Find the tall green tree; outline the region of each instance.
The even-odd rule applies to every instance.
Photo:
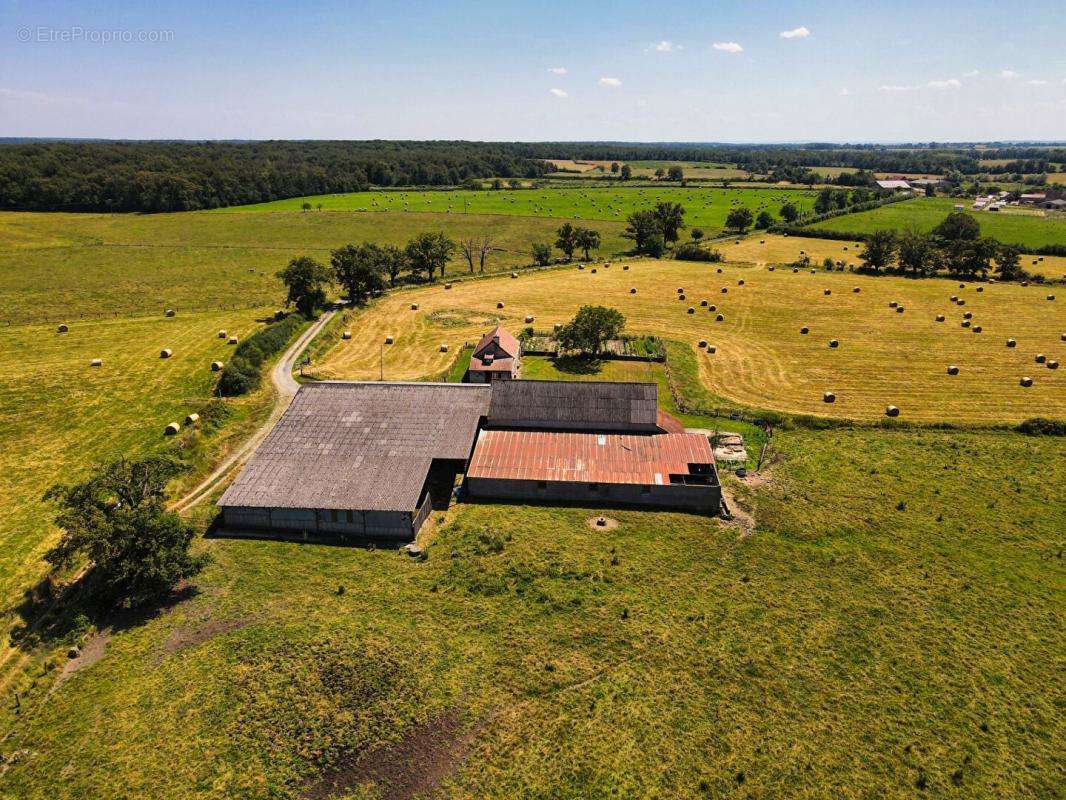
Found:
[[[629,164],[623,164],[621,167],[619,176],[621,180],[627,180],[631,179],[632,175],[632,170]]]
[[[947,215],[945,219],[934,228],[932,232],[934,236],[946,242],[965,241],[974,241],[980,237],[980,223],[972,216],[962,212],[954,212]]]
[[[672,202],[660,202],[655,206],[654,213],[659,222],[664,240],[668,243],[677,242],[679,235],[679,231],[685,227],[684,219],[685,209],[680,203]]]
[[[550,264],[552,260],[552,253],[551,246],[547,243],[540,243],[534,242],[531,247],[531,251],[533,263],[538,266],[546,266]]]
[[[568,262],[573,260],[574,251],[578,247],[577,234],[578,229],[568,222],[562,225],[557,231],[557,237],[555,246],[564,253],[565,257]]]
[[[1011,245],[1001,245],[995,257],[996,261],[996,271],[1002,280],[1013,280],[1021,277],[1020,258],[1020,251],[1015,247]]]
[[[673,165],[669,167],[667,174],[667,179],[671,181],[680,182],[684,179],[683,167],[677,165]]]
[[[574,318],[557,333],[557,341],[563,350],[577,350],[598,355],[607,341],[618,337],[624,329],[625,317],[615,309],[602,306],[585,305],[580,308]]]
[[[331,270],[310,257],[303,256],[292,259],[285,269],[281,270],[278,275],[286,286],[287,291],[286,304],[295,306],[298,311],[308,317],[313,316],[327,305],[327,289],[333,277]]]
[[[894,231],[888,230],[879,230],[873,232],[866,237],[864,248],[859,254],[859,258],[867,268],[877,272],[887,267],[892,263],[897,247],[897,239]]]
[[[385,248],[370,242],[357,245],[350,244],[332,251],[331,260],[334,281],[344,289],[350,301],[358,305],[364,304],[368,295],[383,291],[385,282],[383,277],[387,260]]]
[[[755,221],[755,228],[763,230],[768,229],[774,222],[772,215],[767,211],[763,210],[759,214]]]
[[[138,461],[122,459],[101,467],[80,483],[55,485],[45,495],[45,500],[55,502],[59,507],[54,521],[63,533],[58,543],[45,554],[45,559],[56,569],[67,568],[84,560],[91,566],[86,583],[94,600],[126,607],[140,606],[163,598],[181,581],[197,573],[206,562],[206,557],[193,555],[190,550],[195,530],[177,514],[166,509],[165,494],[167,483],[183,470],[181,463],[164,456],[152,456]]]
[[[917,231],[911,230],[903,233],[900,237],[898,243],[898,264],[902,270],[919,276],[923,276],[935,271],[938,253],[934,243],[930,237]]]
[[[438,271],[443,278],[447,263],[456,248],[456,244],[442,232],[432,233],[427,232],[418,235],[407,244],[404,251],[407,261],[412,273],[416,275],[426,274],[427,280],[432,280]]]
[[[727,216],[725,224],[726,228],[742,233],[754,223],[754,217],[752,211],[746,207],[738,207],[732,209]]]
[[[791,224],[799,217],[799,211],[796,205],[792,202],[786,202],[781,208],[779,214],[782,219]]]
[[[601,238],[599,232],[588,228],[580,227],[576,229],[576,244],[583,252],[585,261],[591,260],[590,250],[600,248]]]
[[[627,216],[627,226],[621,236],[633,240],[635,251],[640,254],[656,255],[661,254],[664,240],[662,227],[660,219],[653,211],[642,210],[633,212]],[[658,248],[658,253],[652,252]]]

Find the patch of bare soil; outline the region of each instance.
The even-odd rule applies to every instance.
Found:
[[[723,485],[722,490],[722,497],[731,517],[722,521],[738,528],[740,538],[745,538],[756,532],[756,524],[753,515],[741,505],[736,496]]]
[[[409,729],[400,741],[374,748],[359,755],[350,763],[331,770],[308,784],[303,795],[307,800],[323,800],[350,792],[361,786],[373,784],[383,800],[406,800],[418,796],[427,796],[464,760],[477,731],[477,727],[465,733],[461,732],[460,720],[456,714],[446,714],[416,725]]]
[[[112,636],[112,630],[108,628],[93,633],[86,640],[78,655],[74,658],[68,659],[58,674],[54,683],[50,689],[50,693],[55,691],[75,673],[100,661],[105,655],[107,645]]]
[[[612,530],[617,528],[619,524],[618,520],[609,517],[601,516],[594,516],[587,520],[588,526],[594,530],[600,531],[607,530]]]
[[[170,655],[190,647],[194,647],[203,643],[216,636],[241,629],[250,623],[250,619],[213,620],[208,612],[202,616],[199,624],[172,630],[155,654],[154,663],[157,664]]]

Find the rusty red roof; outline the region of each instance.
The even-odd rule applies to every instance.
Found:
[[[479,435],[467,474],[471,478],[661,485],[670,484],[670,474],[690,474],[690,464],[714,464],[713,452],[706,436],[699,434],[676,434],[640,435],[498,430],[483,430]]]
[[[659,408],[657,411],[657,425],[663,432],[672,433],[685,433],[685,426],[675,417]]]

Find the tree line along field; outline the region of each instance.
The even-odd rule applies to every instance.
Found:
[[[364,310],[351,323],[352,339],[340,342],[313,367],[317,376],[373,380],[383,368],[386,379],[408,379],[443,370],[463,342],[473,342],[498,317],[515,333],[533,316],[538,331],[568,320],[581,304],[602,304],[617,308],[627,317],[627,331],[678,340],[695,349],[700,339],[718,347],[714,355],[698,350],[700,378],[713,393],[746,406],[858,419],[879,419],[889,404],[899,406],[902,419],[919,422],[1008,423],[1035,416],[1066,417],[1066,373],[1034,362],[1037,353],[1060,362],[1065,355],[1066,308],[1060,299],[1048,302],[1046,288],[1005,284],[960,289],[958,283],[941,279],[923,280],[776,269],[727,264],[719,275],[714,266],[672,261],[634,261],[626,272],[619,263],[593,274],[590,268],[524,274],[518,278],[430,287],[394,294]],[[982,332],[960,326],[967,311]],[[1034,377],[1032,388],[1018,386],[1022,376]],[[837,395],[833,406],[822,402],[827,390]],[[949,301],[952,294],[966,299],[964,308]],[[948,365],[958,365],[959,375],[947,376]],[[904,314],[888,306],[893,300],[904,307]],[[1016,348],[1005,347],[1007,337],[1017,340]],[[685,300],[679,300],[676,288],[685,288]],[[829,339],[839,340],[839,348],[829,348]],[[389,334],[395,343],[380,347]]]
[[[969,199],[936,197],[915,199],[886,205],[873,210],[833,218],[810,225],[811,229],[826,229],[860,236],[881,229],[930,231],[952,212],[956,204],[962,204],[972,216],[980,222],[982,235],[990,236],[1001,242],[1032,249],[1053,245],[1066,245],[1066,216],[1043,217],[1020,213],[1001,212],[969,212]]]
[[[299,211],[305,202],[316,210],[320,203],[323,211],[432,212],[451,214],[489,214],[565,218],[571,220],[597,220],[622,222],[631,212],[649,208],[660,202],[679,202],[686,208],[685,222],[690,227],[701,227],[708,235],[720,231],[730,210],[736,206],[749,207],[755,214],[764,209],[775,215],[784,203],[793,202],[801,212],[813,209],[815,193],[802,190],[770,189],[737,189],[662,187],[565,188],[469,191],[392,191],[313,196],[218,210],[216,214],[232,214],[253,211]]]
[[[1059,549],[1066,508],[1055,488],[1066,480],[1061,440],[1006,432],[869,430],[781,431],[775,439],[784,457],[759,490],[734,486],[759,521],[754,535],[696,515],[609,510],[620,526],[610,532],[590,531],[587,520],[601,510],[496,504],[456,506],[423,537],[429,557],[420,562],[388,550],[218,539],[201,542],[215,560],[196,580],[198,592],[179,606],[111,636],[102,660],[77,672],[38,706],[25,702],[18,726],[5,740],[4,792],[24,800],[130,797],[250,798],[371,797],[413,784],[446,798],[786,796],[907,799],[922,796],[1048,798],[1058,792],[1063,726],[1058,676],[1064,572]]]

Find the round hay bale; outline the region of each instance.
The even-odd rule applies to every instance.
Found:
[[[504,302],[501,301],[497,302],[496,307],[498,309],[503,309],[505,306]]]
[[[717,311],[717,306],[714,304],[710,304],[708,307],[708,312],[713,313]]]
[[[191,413],[185,416],[184,423],[186,426],[195,425],[199,422],[201,416],[197,413]]]
[[[946,317],[942,314],[938,314],[937,316],[936,314],[936,321],[939,322],[944,322]]]
[[[442,353],[447,353],[448,351],[448,345],[442,343],[439,347],[439,351]]]
[[[1045,363],[1047,359],[1045,355],[1041,353],[1035,356],[1035,363],[1041,363],[1039,364]]]
[[[1029,281],[1027,280],[1021,282],[1021,286],[1024,287],[1028,287],[1029,285]]]
[[[1054,294],[1051,294],[1047,295],[1047,300],[1049,301],[1053,301],[1055,300],[1055,296]]]
[[[775,267],[772,265],[768,267],[768,271],[773,272],[775,271]]]
[[[718,314],[716,317],[716,321],[720,322],[725,320],[725,318],[723,314]]]
[[[970,320],[963,320],[960,325],[964,328],[969,328],[971,324]]]
[[[896,307],[896,312],[901,314],[904,313],[905,308],[901,305]]]
[[[584,270],[584,265],[580,264],[579,264],[577,268],[579,270]]]
[[[803,255],[805,255],[805,251],[803,250],[801,250],[799,254],[802,256]]]
[[[836,339],[833,339],[829,340],[828,345],[831,348],[837,348],[839,345],[839,341]]]
[[[678,287],[676,291],[677,291],[678,294],[683,294],[684,292],[684,288],[682,287]]]
[[[891,417],[898,417],[900,412],[898,407],[892,405],[888,405],[885,410],[886,416]]]
[[[686,299],[686,295],[685,294],[680,294],[678,297],[679,302],[680,301],[684,301]]]
[[[964,312],[963,317],[965,319],[971,319],[972,317],[972,312],[966,311],[968,312]]]
[[[809,328],[808,326],[805,326],[801,327],[800,332],[803,335],[807,335],[809,332]]]
[[[759,243],[760,245],[764,245],[765,244],[765,240],[760,240]]]
[[[719,268],[716,269],[716,274],[722,274],[723,270],[723,269],[719,267]]]
[[[745,281],[743,279],[739,279],[741,280],[738,280],[738,286],[743,286],[745,285]]]
[[[215,361],[211,363],[211,370],[214,372],[218,372],[222,370],[224,366],[223,362]]]
[[[415,311],[417,311],[419,307],[417,303],[412,303],[410,306],[410,310]]]
[[[1020,379],[1020,385],[1027,388],[1033,386],[1033,380],[1030,376],[1025,376]]]
[[[610,262],[605,262],[603,265],[604,270],[605,269],[609,269],[611,267],[611,263]]]
[[[445,283],[444,285],[444,289],[446,290],[450,290],[452,288],[452,284],[450,283]]]
[[[1016,340],[1013,338],[1008,338],[1006,341],[1006,347],[1011,348],[1015,348],[1016,346]]]
[[[964,283],[960,283],[959,286],[960,289],[962,289],[966,288],[966,284]]]
[[[702,349],[707,347],[707,341],[705,340],[699,340],[698,345],[698,347]]]
[[[706,349],[709,354],[713,354],[716,353],[716,346],[714,345],[708,345]]]
[[[631,287],[629,291],[631,295],[632,294],[636,294],[637,293],[637,289],[635,287]]]
[[[721,293],[728,293],[728,287],[722,287],[721,289]]]
[[[98,367],[102,366],[102,360],[98,358],[91,359],[90,366],[93,367]]]
[[[950,298],[950,302],[955,303],[957,303],[959,299],[957,295],[952,295]]]
[[[813,269],[810,270],[810,274],[817,274],[817,273],[816,269],[811,268]]]
[[[1060,340],[1066,342],[1066,332],[1060,334]]]
[[[890,301],[889,303],[889,307],[891,308],[895,308],[899,305],[897,301]]]
[[[228,344],[232,345],[236,345],[238,342],[238,337],[236,336],[230,336],[227,341],[228,341]]]
[[[834,403],[836,399],[835,393],[831,392],[825,392],[823,395],[823,402],[829,404]]]
[[[961,307],[965,305],[966,301],[961,298],[957,301],[957,305]]]
[[[827,288],[826,287],[823,291],[823,295],[828,296],[832,294],[831,290]]]
[[[221,339],[225,339],[227,336],[227,331],[225,330],[219,330],[217,334],[218,338]]]
[[[342,339],[345,340],[349,340],[352,338],[352,334],[350,330],[345,330],[342,334]]]
[[[67,324],[60,324],[57,329],[59,333],[66,333],[70,330]]]
[[[555,323],[553,326],[553,330],[556,332],[560,331],[563,327],[561,323]]]
[[[844,246],[843,249],[844,252],[848,251],[848,246]]]
[[[979,325],[975,325],[977,326],[973,326],[972,331],[973,333],[978,334],[982,332],[982,327]]]
[[[859,293],[861,292],[861,288],[857,286],[856,286],[854,287],[853,288],[853,293]]]
[[[1058,360],[1050,359],[1046,361],[1046,367],[1053,370],[1058,368],[1059,364]]]
[[[170,436],[177,435],[180,431],[180,425],[176,422],[171,422],[165,427],[164,432],[165,436]]]
[[[976,291],[979,293],[983,293],[984,289],[984,287],[980,287],[980,286],[976,288]]]
[[[534,316],[530,315],[528,315],[524,317],[524,322],[528,324],[534,322]]]
[[[165,348],[160,351],[160,359],[169,359],[172,355],[172,350],[169,348]]]
[[[511,271],[510,276],[512,279],[516,279],[518,277],[518,273],[516,272],[512,272]]]
[[[165,316],[170,317],[174,317],[176,313],[175,309],[169,308],[165,310]]]
[[[695,312],[695,307],[688,307],[687,312],[689,314],[694,314]]]
[[[630,268],[628,264],[624,265],[623,266],[623,271],[628,271]]]
[[[598,269],[594,268],[590,270],[592,274],[597,274],[597,270]]]
[[[703,307],[707,307],[709,302],[705,299],[704,299],[700,301],[700,306]]]
[[[393,344],[395,338],[391,335],[385,337],[384,344],[389,345]]]
[[[795,274],[799,272],[799,269],[797,268],[793,268],[792,270],[793,274]]]
[[[947,374],[953,376],[959,374],[959,367],[955,365],[950,365],[947,369]]]

